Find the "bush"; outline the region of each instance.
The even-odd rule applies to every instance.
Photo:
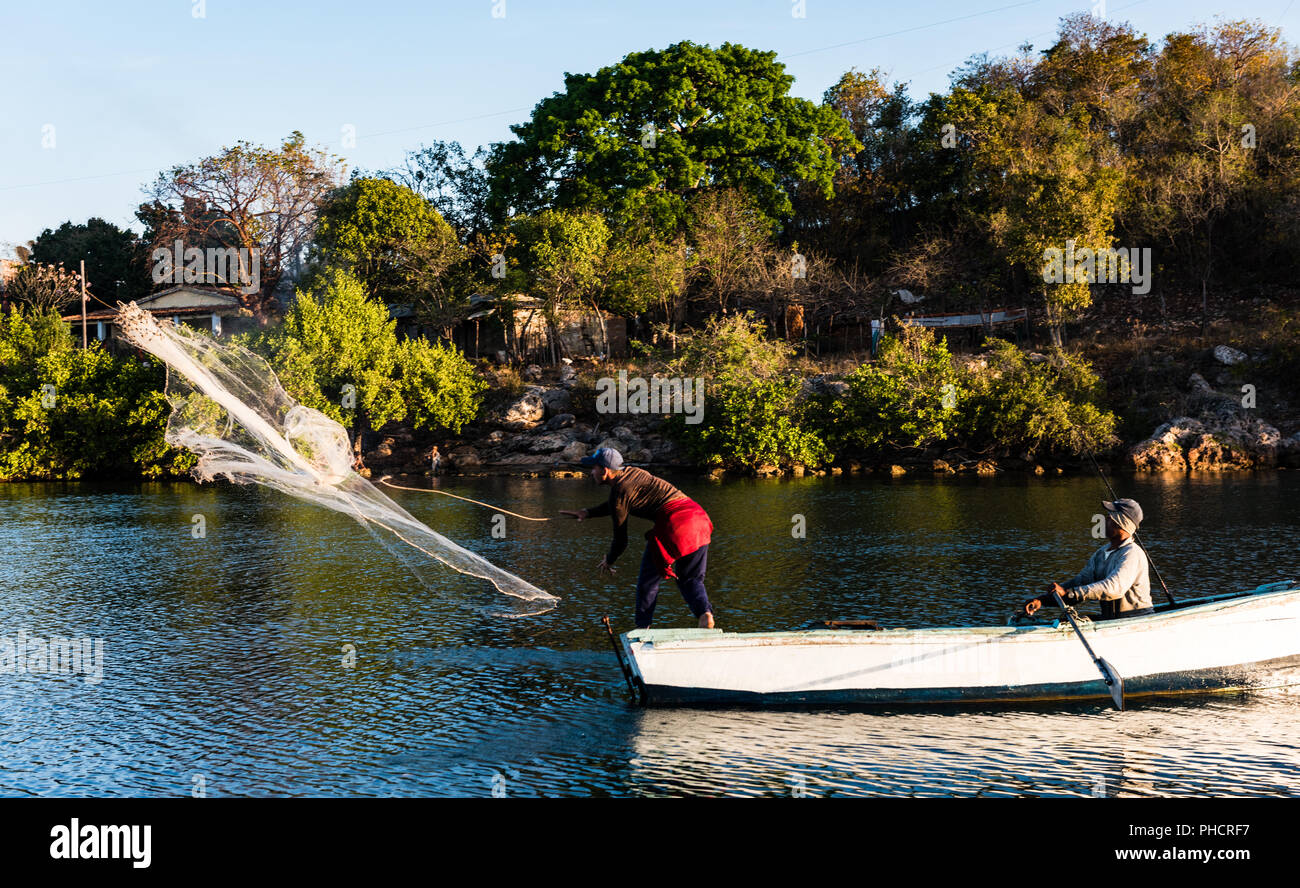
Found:
[[[1050,350],[1044,360],[1032,362],[1023,351],[1007,341],[992,339],[987,368],[971,373],[969,399],[962,412],[965,431],[976,444],[986,444],[1019,451],[1031,458],[1041,452],[1058,452],[1076,455],[1108,448],[1116,443],[1116,416],[1095,406],[1102,393],[1100,379],[1084,359],[1058,350]]]
[[[368,297],[359,281],[344,271],[327,268],[297,293],[283,324],[249,339],[248,346],[266,355],[289,395],[357,432],[380,427],[391,419],[408,420],[418,429],[449,429],[456,432],[478,414],[485,385],[458,349],[420,339],[399,341],[385,305]]]
[[[756,321],[752,312],[710,318],[705,329],[677,335],[678,354],[668,365],[670,375],[703,377],[708,385],[731,386],[777,378],[788,369],[793,350],[787,343],[767,337],[762,321]]]
[[[799,397],[801,382],[797,378],[713,386],[707,393],[701,424],[687,424],[683,415],[674,414],[667,426],[701,465],[737,469],[754,469],[764,464],[786,466],[794,464],[819,465],[829,461],[831,453],[817,433],[806,428],[805,403]]]
[[[828,442],[838,451],[877,452],[887,448],[932,446],[944,442],[956,432],[966,381],[953,363],[945,343],[926,328],[905,326],[897,336],[883,336],[875,364],[861,365],[846,378],[850,390],[842,399],[821,399],[820,419]]]
[[[703,378],[705,387],[704,417],[699,424],[687,424],[683,415],[671,416],[666,428],[701,465],[752,471],[762,465],[823,464],[831,455],[820,435],[810,427],[807,414],[808,402],[801,397],[801,381],[789,373],[792,350],[786,343],[766,337],[763,324],[750,313],[711,318],[705,328],[678,336],[678,355],[667,364],[668,375]]]
[[[148,367],[133,358],[111,356],[98,342],[85,349],[74,348],[70,333],[57,315],[15,313],[0,321],[0,478],[48,478],[73,479],[108,473],[156,477],[179,474],[194,464],[192,455],[167,446],[163,439],[170,408],[162,391],[165,375],[156,362]]]

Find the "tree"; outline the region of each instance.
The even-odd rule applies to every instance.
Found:
[[[416,428],[458,430],[478,413],[484,385],[460,352],[443,344],[417,340],[399,342],[385,306],[367,297],[363,284],[343,270],[326,268],[297,291],[282,324],[252,338],[252,347],[268,356],[287,392],[300,401],[352,429],[356,451],[359,455],[362,434],[393,419],[412,421]]]
[[[489,178],[484,165],[488,155],[487,149],[480,147],[468,158],[459,142],[436,141],[408,154],[404,168],[393,173],[396,179],[427,198],[442,217],[457,231],[462,241],[486,232],[491,228],[488,207],[490,192]]]
[[[71,302],[80,298],[80,273],[67,271],[63,267],[35,262],[28,262],[18,268],[6,289],[8,296],[16,302],[38,312],[58,312]]]
[[[834,194],[826,196],[814,185],[799,183],[795,189],[796,216],[783,230],[783,235],[828,252],[844,262],[859,261],[878,268],[889,250],[911,205],[911,193],[906,169],[914,133],[911,122],[917,110],[901,83],[888,88],[878,68],[865,74],[853,68],[824,92],[823,103],[845,120],[859,147],[841,155],[834,179]]]
[[[1070,315],[1091,303],[1090,281],[1072,276],[1053,282],[1043,268],[1047,250],[1065,250],[1072,240],[1078,249],[1107,250],[1111,247],[1114,218],[1119,206],[1123,171],[1098,162],[1092,148],[1095,138],[1082,119],[1052,115],[1014,90],[957,87],[932,109],[963,134],[957,150],[965,153],[963,173],[967,191],[976,193],[965,212],[976,214],[1004,255],[1008,264],[1021,270],[1042,295],[1053,344],[1060,346],[1063,325]]]
[[[324,199],[318,213],[313,252],[318,261],[350,271],[366,288],[369,296],[385,303],[413,301],[419,296],[438,291],[437,281],[452,264],[461,259],[461,250],[455,233],[426,199],[402,184],[383,178],[360,177],[333,192]]]
[[[724,313],[731,303],[752,290],[757,282],[763,279],[770,252],[771,223],[745,194],[735,188],[722,191],[700,193],[691,202],[689,237],[693,250],[690,276],[701,298]]]
[[[517,216],[511,221],[510,230],[519,245],[518,252],[526,282],[524,291],[542,300],[547,322],[552,325],[552,339],[558,342],[553,326],[558,312],[565,309],[594,310],[603,325],[603,315],[599,308],[602,274],[610,232],[603,218],[594,212],[545,210],[533,216]]]
[[[56,229],[45,229],[33,242],[30,255],[32,262],[60,265],[68,272],[79,273],[80,261],[85,261],[86,284],[90,294],[112,304],[118,301],[132,301],[147,295],[152,288],[148,264],[141,242],[136,234],[97,217],[93,217],[83,224],[64,222]]]
[[[632,53],[617,64],[590,74],[565,74],[565,90],[539,102],[528,122],[511,127],[518,140],[494,145],[486,164],[492,186],[488,211],[498,221],[515,212],[534,214],[544,209],[593,209],[610,214],[613,225],[634,211],[647,208],[660,234],[669,235],[681,229],[688,197],[705,188],[736,187],[751,195],[762,212],[773,222],[792,216],[789,188],[793,181],[808,181],[829,197],[838,157],[855,144],[844,120],[831,109],[787,95],[793,80],[770,52],[758,52],[729,42],[716,49],[684,41],[664,49]]]
[[[218,246],[248,251],[245,257],[258,263],[259,290],[245,299],[246,306],[265,319],[278,312],[273,295],[284,272],[300,259],[311,238],[318,206],[337,184],[343,168],[340,161],[322,150],[307,148],[304,136],[295,130],[276,151],[242,141],[194,164],[177,166],[161,174],[149,190],[152,202],[142,205],[136,215],[150,228],[150,247],[170,248],[176,239],[188,247]]]
[[[649,219],[642,217],[612,234],[602,271],[603,291],[600,297],[601,307],[619,315],[634,316],[655,308],[660,313],[674,332],[684,318],[688,270],[690,262],[685,234],[666,239],[656,233]]]

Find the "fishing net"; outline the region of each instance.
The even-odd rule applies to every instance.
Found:
[[[288,395],[266,361],[239,345],[219,342],[183,325],[160,322],[133,303],[120,308],[116,321],[127,341],[159,359],[169,368],[167,393],[172,409],[164,439],[171,445],[188,449],[199,457],[193,473],[201,482],[223,477],[240,484],[256,483],[351,516],[367,528],[385,548],[400,559],[430,589],[437,588],[427,571],[431,558],[462,573],[484,579],[518,603],[505,616],[536,614],[553,608],[558,598],[499,568],[427,527],[354,471],[349,437],[341,425],[318,411],[301,405]]]

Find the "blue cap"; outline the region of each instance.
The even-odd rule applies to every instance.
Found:
[[[620,470],[623,465],[623,456],[614,448],[599,448],[592,455],[581,458],[581,465],[599,465],[612,470]]]

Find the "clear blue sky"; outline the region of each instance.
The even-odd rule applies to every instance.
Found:
[[[949,73],[974,53],[1007,53],[1026,40],[1039,49],[1048,45],[1061,16],[1091,9],[1092,0],[918,0],[913,3],[806,0],[804,19],[791,16],[792,0],[605,0],[505,0],[505,18],[492,17],[493,0],[447,0],[427,2],[304,0],[205,0],[204,18],[195,17],[196,0],[73,2],[12,3],[1,15],[5,37],[0,63],[7,94],[0,120],[0,252],[68,219],[81,223],[92,215],[130,226],[144,185],[170,165],[194,161],[240,139],[272,145],[296,129],[363,169],[392,168],[424,140],[458,140],[469,149],[512,137],[507,125],[524,120],[537,101],[561,88],[564,72],[590,72],[627,54],[687,39],[715,46],[727,41],[776,52],[795,79],[794,94],[814,100],[847,69],[881,67],[894,79],[910,83],[914,98],[946,89]],[[1105,0],[1107,17],[1130,22],[1153,39],[1222,17],[1257,19],[1282,28],[1288,40],[1300,26],[1300,4],[1295,0]],[[341,149],[342,126],[355,126],[356,147]],[[53,127],[54,148],[42,147],[47,125]]]

